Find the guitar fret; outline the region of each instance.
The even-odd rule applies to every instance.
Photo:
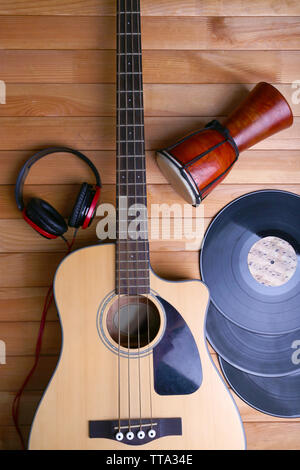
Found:
[[[139,171],[144,174],[145,172],[144,168],[143,170],[134,170],[130,170],[130,174],[132,171],[134,172],[137,171],[135,172]],[[127,170],[116,170],[120,172],[120,173],[124,171],[127,172]]]
[[[140,75],[143,73],[141,72],[119,72],[120,75]]]
[[[143,55],[139,52],[128,52],[130,53],[117,52],[117,55],[120,56],[127,56],[132,55],[139,56]]]
[[[131,287],[127,288],[127,287],[120,286],[120,289],[117,285],[116,289],[116,293],[124,294],[129,295],[142,295],[149,294],[150,292],[150,288],[148,284],[147,287]]]
[[[145,205],[146,201],[146,194],[141,191],[142,187],[140,186],[136,189],[143,193],[141,194],[136,193],[138,192],[134,192],[134,186],[129,186],[123,185],[121,182],[121,189],[118,194],[118,196],[125,197],[127,198],[127,205],[130,206],[135,203]],[[123,210],[123,215],[122,219],[123,223],[128,220],[127,219],[127,210],[121,207],[119,208],[121,217],[122,216],[122,212]],[[128,216],[129,217],[133,217],[135,219],[136,215]]]
[[[133,247],[126,246],[126,247],[127,248],[123,249],[117,247],[118,251],[119,254],[123,256],[123,254],[129,256],[130,260],[138,261],[141,257],[141,260],[145,260],[145,258],[141,256],[144,255],[148,255],[148,248],[145,250],[141,250],[136,248],[135,246]],[[145,248],[148,244],[146,240],[141,241],[121,239],[118,239],[119,244],[135,244],[138,242],[145,244]]]
[[[128,273],[130,273],[130,278],[133,279],[138,279],[136,278],[143,279],[149,279],[148,270],[143,268],[144,269],[122,269],[118,270],[117,276],[119,274],[121,279],[122,276],[123,280],[125,276],[128,277]],[[136,276],[132,276],[132,274],[136,274]]]
[[[138,284],[139,285],[135,286],[134,287],[129,285],[128,287],[129,289],[140,288],[148,288],[149,286],[149,284],[142,284],[144,285]],[[127,285],[123,286],[125,285],[121,285],[120,288],[124,288],[125,287],[126,289]],[[125,292],[123,293],[127,293],[129,292]]]
[[[126,176],[126,172],[125,171],[125,175],[121,175],[122,179],[118,181],[119,185],[123,192],[127,187],[131,192],[132,186],[134,190],[135,185],[138,189],[145,187],[145,178],[142,182],[142,178],[137,178],[139,179],[135,181],[134,177],[131,180],[130,176],[129,171]],[[136,195],[139,197],[141,197],[146,195],[146,191],[145,191],[141,194],[137,192]],[[132,197],[136,194],[135,193],[133,193],[128,195],[118,194],[121,196],[127,196]],[[125,181],[126,177],[127,176],[127,181]],[[131,181],[131,182],[128,181],[132,180]]]
[[[131,271],[135,271],[133,272],[140,271],[144,271],[146,270],[142,268],[138,268],[138,267],[134,269],[121,269],[118,271],[125,271],[123,272]]]
[[[121,196],[125,197],[129,208],[133,203],[146,205],[147,199],[145,165],[144,115],[142,73],[142,59],[139,2],[140,1],[132,0],[131,3],[119,0],[118,5],[119,9],[117,21],[117,129],[117,191],[117,241],[116,262],[117,276],[116,291],[126,295],[144,294],[150,292],[149,269],[149,246],[146,214],[138,223],[145,224],[137,231],[129,229],[129,222],[135,218],[128,215],[128,209],[121,206]],[[126,11],[128,5],[133,11]]]
[[[126,286],[131,287],[135,286],[136,287],[144,287],[149,286],[150,282],[150,279],[148,278],[127,278],[123,277],[125,278],[118,278],[116,279],[116,283],[120,285],[120,287],[122,287]]]
[[[144,269],[148,269],[149,265],[149,261],[145,259],[143,260],[134,260],[134,262],[135,264],[140,263],[144,263],[145,267]],[[119,264],[120,268],[122,263],[124,265],[127,266],[129,262],[130,264],[130,260],[119,260]]]
[[[148,255],[148,251],[136,251],[133,253],[147,253]],[[126,250],[119,250],[119,253],[128,253],[128,251]],[[132,253],[130,256],[134,256]]]
[[[117,155],[117,157],[125,158],[132,157],[143,157],[146,155],[144,154],[140,154],[130,155],[120,154],[122,155]],[[140,169],[139,171],[141,171]]]
[[[137,246],[139,246],[139,248],[146,248],[148,244],[148,237],[146,237],[142,239],[135,239],[129,238],[131,239],[124,238],[120,238],[120,233],[117,233],[117,239],[119,242],[132,243],[138,245],[136,246],[130,247],[126,247],[126,249],[122,251],[119,250],[119,253],[128,253],[147,254],[148,252],[148,247],[146,250],[142,251],[137,251]],[[143,246],[140,245],[143,244]]]
[[[118,239],[121,241],[125,241],[137,243],[139,241],[144,241],[144,242],[148,241],[148,237],[143,235],[138,235],[138,238],[133,238],[133,231],[131,236],[130,233],[124,232],[118,232]],[[138,234],[147,233],[145,232],[140,232],[139,230]],[[130,238],[127,238],[128,234]]]
[[[148,281],[149,277],[137,277],[139,278],[135,277],[127,277],[124,279],[125,278],[119,279],[123,281],[123,280],[127,281],[128,279],[128,281],[131,280],[143,280],[147,279]]]
[[[123,264],[123,266],[126,270],[130,262],[132,267],[133,266],[137,265],[137,263],[144,263],[144,267],[143,268],[144,270],[148,269],[149,265],[149,261],[148,258],[143,259],[137,260],[138,259],[131,260],[127,259],[125,260],[121,259],[118,261],[119,265],[120,269],[121,268],[121,264]]]
[[[140,220],[139,218],[139,222],[147,223],[146,222],[148,221],[146,220]],[[127,222],[127,218],[123,220],[125,221],[123,222]],[[119,210],[122,211],[122,209]],[[122,221],[122,218],[121,219]]]
[[[126,139],[128,140],[117,140],[117,144],[122,144],[122,142],[132,142],[130,143],[135,142],[145,142],[142,140],[130,140]]]

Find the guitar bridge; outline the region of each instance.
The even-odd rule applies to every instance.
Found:
[[[89,437],[94,439],[99,438],[113,439],[128,445],[142,445],[165,436],[171,436],[182,435],[182,422],[181,418],[153,418],[152,420],[148,419],[134,419],[130,420],[130,427],[128,420],[120,420],[122,421],[114,420],[89,421]]]

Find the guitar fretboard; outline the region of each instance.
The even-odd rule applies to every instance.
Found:
[[[149,292],[149,249],[147,223],[147,204],[145,158],[144,123],[141,34],[140,5],[140,0],[117,0],[117,145],[117,179],[116,183],[117,191],[117,235],[116,258],[116,291],[121,294],[137,295]]]

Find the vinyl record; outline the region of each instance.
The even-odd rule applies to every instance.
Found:
[[[296,363],[300,357],[300,352],[298,353],[300,346],[300,330],[282,335],[260,335],[241,328],[224,317],[211,302],[207,313],[206,326],[206,332],[208,340],[217,353],[229,364],[245,372],[256,375],[268,377],[276,377],[294,374],[300,370],[300,365]]]
[[[240,327],[259,334],[272,335],[288,333],[300,329],[300,265],[299,261],[300,243],[300,197],[292,193],[276,190],[264,190],[247,194],[235,200],[226,206],[215,218],[207,230],[202,246],[200,258],[200,267],[202,278],[209,288],[212,302],[222,315]],[[267,285],[266,281],[261,282],[250,269],[249,255],[258,241],[263,242],[271,238],[279,241],[289,248],[280,249],[283,261],[278,259],[276,251],[270,255],[257,258],[267,264],[262,267],[258,264],[257,270],[258,276],[262,273],[273,277],[274,281],[280,281],[282,276],[288,279],[280,285]],[[277,272],[279,266],[285,272]],[[289,251],[289,250],[294,253],[294,260]]]
[[[259,411],[278,417],[295,418],[300,416],[300,374],[296,374],[289,376],[272,378],[255,376],[239,370],[235,368],[219,357],[219,361],[224,375],[228,383],[239,397],[249,405]]]

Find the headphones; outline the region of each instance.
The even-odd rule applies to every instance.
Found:
[[[49,239],[54,239],[64,234],[68,230],[68,226],[73,227],[77,230],[81,226],[84,230],[90,225],[95,215],[96,210],[96,206],[100,196],[101,182],[100,176],[95,166],[85,155],[78,151],[70,148],[60,147],[54,147],[42,150],[33,155],[23,166],[18,176],[15,188],[15,196],[18,209],[22,212],[24,220],[41,235]],[[38,198],[32,198],[25,207],[23,199],[23,187],[27,176],[31,167],[40,159],[50,154],[62,152],[70,153],[78,157],[85,162],[91,169],[95,176],[96,184],[92,185],[85,182],[82,184],[67,224],[61,214],[45,200]]]

